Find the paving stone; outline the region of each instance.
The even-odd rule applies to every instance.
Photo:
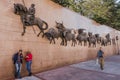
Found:
[[[60,68],[44,72],[36,74],[36,76],[44,80],[120,80],[120,65],[118,61],[119,61],[120,57],[120,56],[114,56],[112,57],[108,57],[105,59],[105,63],[104,70],[100,70],[100,69],[99,65],[96,64],[96,60],[92,60],[76,64]]]
[[[58,69],[45,72],[37,74],[35,74],[39,77],[41,77],[45,80],[120,80],[120,76],[118,75],[109,74],[95,71],[87,70],[78,68],[70,67],[66,67]]]
[[[100,72],[108,73],[113,74],[120,75],[120,63],[115,61],[114,60],[119,58],[120,60],[120,56],[112,56],[114,57],[110,57],[106,59],[105,58],[104,70],[100,70],[100,69],[99,65],[96,65],[96,60],[92,60],[90,61],[84,62],[77,64],[71,65],[71,67],[76,67],[81,69],[92,70]],[[107,60],[108,59],[110,60]]]

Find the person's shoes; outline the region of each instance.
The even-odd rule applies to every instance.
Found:
[[[101,68],[101,70],[104,70],[104,68]]]
[[[15,79],[21,79],[23,77],[18,77]]]
[[[15,75],[15,78],[17,78],[17,75]]]
[[[33,74],[31,73],[30,72],[28,76],[31,76]]]

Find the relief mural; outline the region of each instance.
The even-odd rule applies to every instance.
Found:
[[[90,47],[96,47],[96,44],[100,44],[101,46],[105,46],[113,44],[114,45],[116,45],[116,41],[118,41],[118,36],[114,37],[116,38],[111,38],[110,34],[109,33],[107,34],[103,37],[103,35],[101,38],[100,34],[94,34],[91,32],[85,32],[84,33],[85,29],[76,29],[78,30],[66,28],[63,23],[64,22],[60,23],[56,21],[55,22],[56,26],[52,28],[48,28],[48,26],[47,22],[46,22],[35,16],[35,4],[31,4],[31,6],[28,10],[26,6],[19,3],[15,3],[14,6],[14,12],[15,14],[20,16],[21,21],[23,25],[23,30],[22,35],[23,37],[26,31],[26,27],[29,26],[34,27],[32,26],[35,25],[40,29],[40,31],[37,36],[39,36],[42,32],[42,37],[46,37],[50,42],[50,45],[53,41],[54,45],[56,43],[55,40],[56,39],[60,38],[61,40],[61,41],[60,45],[65,46],[67,46],[67,42],[70,41],[72,41],[71,47],[72,46],[78,45],[77,44],[82,46],[82,45],[86,46],[88,45]],[[43,27],[44,23],[46,25],[45,28]],[[34,28],[33,28],[34,32],[35,32]]]

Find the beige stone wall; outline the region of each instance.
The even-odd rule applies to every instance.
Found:
[[[7,78],[13,78],[14,66],[12,61],[12,57],[14,53],[18,51],[19,49],[23,49],[24,52],[28,50],[32,51],[33,57],[32,71],[35,73],[46,70],[58,67],[83,61],[90,59],[95,58],[97,50],[98,50],[99,46],[99,44],[97,48],[90,48],[81,46],[71,47],[71,42],[69,42],[69,44],[67,47],[58,45],[60,44],[60,40],[57,40],[55,45],[53,44],[50,45],[48,40],[44,38],[38,37],[34,33],[32,27],[29,27],[27,28],[25,36],[21,36],[22,30],[23,30],[21,22],[19,16],[14,14],[13,11],[13,3],[22,3],[22,0],[0,0],[0,80],[3,80]],[[49,24],[49,27],[54,27],[55,23],[55,21],[61,22],[63,21],[65,26],[69,28],[76,28],[74,29],[80,28],[84,28],[88,30],[86,31],[90,31],[94,33],[99,33],[102,35],[103,35],[109,32],[114,36],[117,31],[110,28],[104,25],[101,25],[87,18],[69,10],[58,5],[54,3],[49,0],[24,0],[27,7],[30,7],[31,3],[34,3],[36,8],[36,16],[39,17],[44,20]],[[105,55],[113,55],[117,50],[116,46],[111,45],[111,46],[104,47]],[[22,69],[22,75],[25,75],[26,73],[25,64],[24,62]],[[37,33],[39,33],[39,29],[35,26],[34,27]]]

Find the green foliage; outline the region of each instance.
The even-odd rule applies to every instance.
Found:
[[[51,0],[65,7],[69,6],[70,5],[69,0]]]
[[[120,2],[118,2],[116,3],[117,0],[51,0],[65,7],[67,7],[73,10],[78,13],[80,13],[80,14],[88,17],[94,20],[99,23],[107,25],[117,29],[120,30]]]

